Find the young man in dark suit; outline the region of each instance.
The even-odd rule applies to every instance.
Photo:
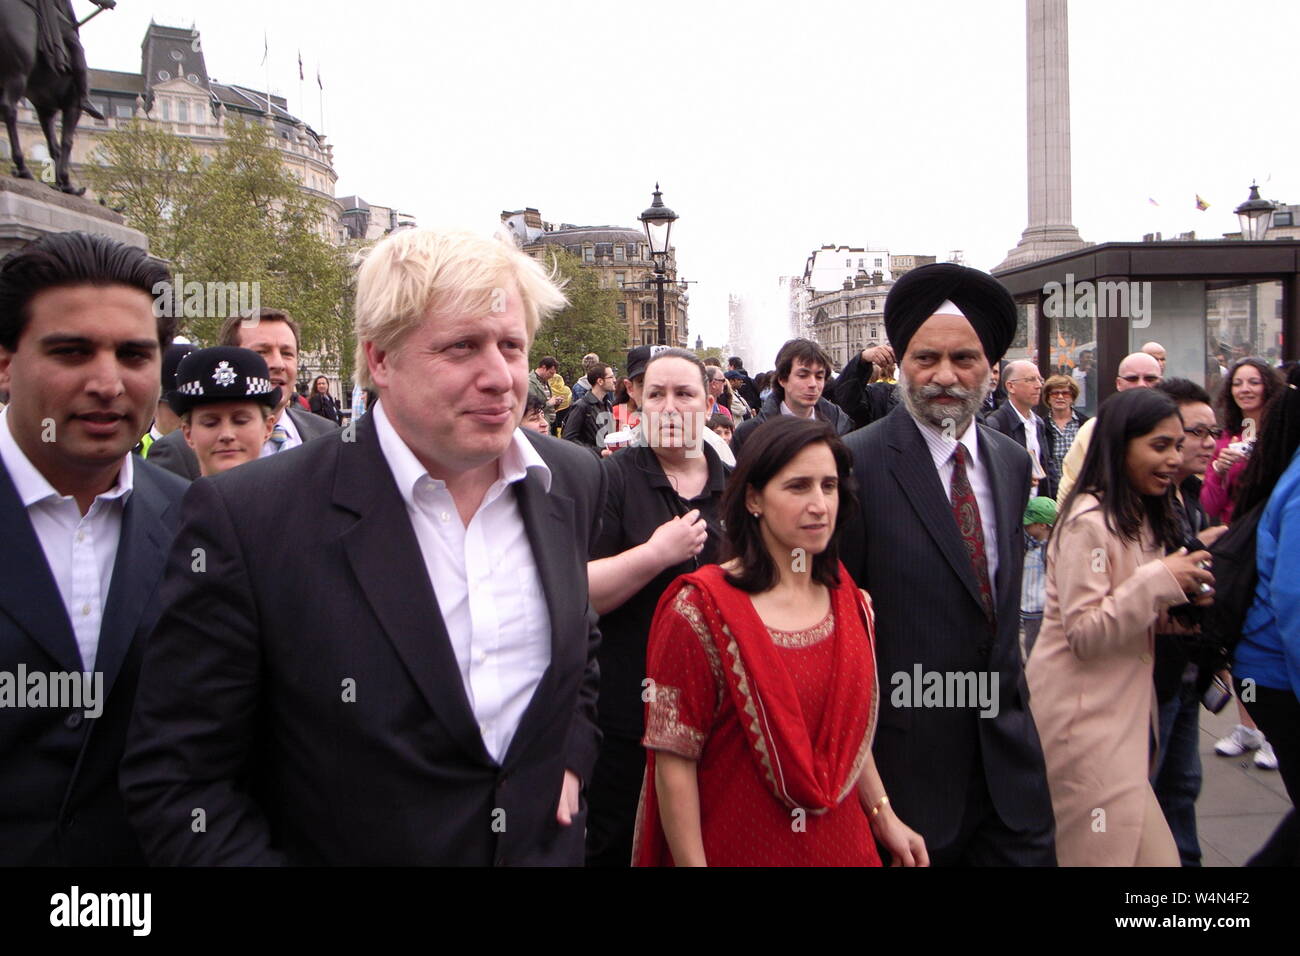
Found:
[[[313,414],[298,403],[294,389],[297,381],[299,348],[299,326],[284,309],[261,308],[253,312],[227,317],[218,335],[218,345],[247,348],[263,356],[267,363],[272,384],[280,388],[282,397],[275,429],[263,448],[262,457],[293,449],[308,441],[334,433],[339,429],[329,420]],[[200,475],[198,460],[178,429],[154,443],[149,452],[149,461],[193,481]]]
[[[170,278],[165,266],[139,250],[99,236],[68,232],[43,238],[10,255],[0,266],[0,388],[10,393],[10,403],[0,415],[0,535],[6,564],[0,578],[0,865],[138,865],[144,861],[118,792],[118,769],[135,694],[143,644],[160,611],[156,594],[186,484],[129,453],[154,416],[160,388],[161,356],[176,329],[174,319],[153,314],[154,295]]]
[[[423,228],[396,233],[373,248],[359,271],[356,301],[359,374],[380,400],[355,428],[191,485],[164,585],[165,611],[150,643],[122,778],[124,794],[147,857],[156,864],[245,864],[580,865],[583,859],[583,784],[590,776],[600,738],[595,724],[598,630],[588,602],[586,561],[603,508],[604,471],[590,452],[519,428],[528,392],[528,351],[540,320],[566,301],[541,267],[508,242]]]
[[[900,357],[902,405],[881,420],[846,437],[859,487],[859,511],[843,538],[843,564],[874,601],[881,705],[874,754],[896,812],[923,835],[933,865],[1053,865],[1054,825],[1041,748],[1030,712],[1018,641],[1023,543],[1021,520],[1030,487],[1030,459],[1016,443],[975,420],[990,385],[990,364],[1002,357],[1016,330],[1016,310],[1010,295],[989,275],[952,264],[935,264],[911,270],[896,283],[885,303],[888,338]]]

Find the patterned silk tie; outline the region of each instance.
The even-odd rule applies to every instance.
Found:
[[[275,454],[283,450],[289,436],[287,430],[281,424],[276,424],[273,429],[270,440],[275,447]]]
[[[954,468],[951,480],[951,505],[956,524],[972,565],[979,587],[980,597],[987,619],[992,623],[994,616],[991,585],[989,576],[981,518],[978,503],[970,484],[965,462],[966,454],[965,447],[959,443],[953,455]]]

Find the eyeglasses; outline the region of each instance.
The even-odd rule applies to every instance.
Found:
[[[1217,440],[1224,434],[1225,429],[1217,426],[1208,426],[1203,425],[1193,428],[1183,427],[1186,434],[1195,436],[1199,440],[1204,440],[1207,436],[1212,437]]]
[[[1142,375],[1132,374],[1119,377],[1130,384],[1141,381],[1147,384],[1153,385],[1158,384],[1162,381],[1162,377],[1157,375]]]

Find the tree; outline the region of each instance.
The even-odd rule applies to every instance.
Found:
[[[125,216],[129,225],[146,233],[153,255],[171,262],[185,258],[185,247],[193,234],[189,227],[197,181],[202,172],[201,156],[189,140],[157,128],[151,123],[135,119],[103,137],[94,158],[99,165],[89,165],[84,176],[94,192]]]
[[[547,247],[547,264],[555,267],[570,304],[543,322],[536,335],[530,355],[530,367],[535,368],[541,357],[549,355],[555,357],[567,382],[571,383],[584,372],[581,359],[586,353],[595,352],[605,362],[617,365],[612,360],[626,351],[627,332],[617,315],[618,289],[601,288],[599,271],[580,262],[579,258],[561,247]]]
[[[344,253],[323,234],[324,210],[321,200],[305,192],[283,164],[266,125],[230,116],[224,123],[225,138],[210,156],[201,154],[187,139],[161,130],[149,121],[136,120],[104,136],[95,165],[86,171],[91,186],[108,204],[122,211],[129,225],[146,233],[154,254],[166,259],[186,283],[213,284],[250,291],[240,302],[250,301],[253,289],[260,305],[286,309],[301,326],[301,351],[350,378],[353,349],[351,313],[352,273]],[[224,318],[235,310],[226,296],[185,302],[178,310],[182,331],[199,341],[212,345]]]

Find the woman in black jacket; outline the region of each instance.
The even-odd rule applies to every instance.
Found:
[[[322,375],[317,377],[313,383],[311,395],[309,400],[311,412],[327,419],[337,425],[341,425],[341,417],[338,404],[329,392],[329,381],[327,377]]]

